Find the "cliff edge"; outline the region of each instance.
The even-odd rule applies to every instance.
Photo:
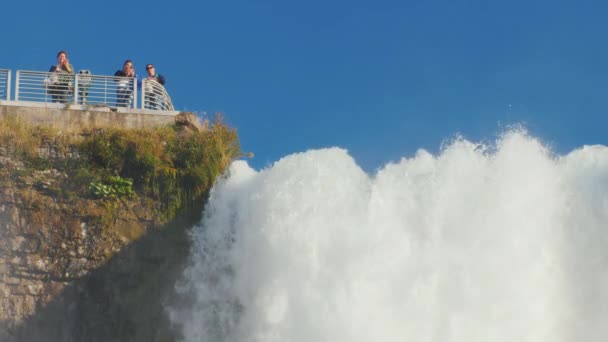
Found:
[[[68,131],[39,126],[11,118],[0,119],[0,341],[100,341],[115,340],[170,341],[175,337],[167,331],[168,323],[162,311],[163,296],[188,252],[188,237],[184,227],[189,227],[199,219],[206,195],[216,179],[234,159],[241,156],[237,133],[217,119],[213,123],[176,120],[175,124],[139,129],[126,129],[102,127]]]

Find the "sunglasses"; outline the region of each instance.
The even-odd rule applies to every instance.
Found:
[[[145,69],[149,69],[147,70],[152,69],[155,68],[153,67],[155,66],[150,66]]]

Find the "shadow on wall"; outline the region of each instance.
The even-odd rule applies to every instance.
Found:
[[[180,334],[171,324],[163,305],[176,303],[180,300],[174,292],[174,284],[185,268],[191,244],[189,234],[190,229],[201,220],[204,202],[160,229],[152,229],[143,237],[115,255],[107,264],[71,284],[53,301],[46,306],[38,309],[36,314],[23,322],[20,326],[9,330],[4,326],[0,326],[0,339],[4,342],[21,342],[118,341],[167,342],[179,340]]]

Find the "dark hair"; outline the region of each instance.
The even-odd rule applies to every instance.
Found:
[[[65,54],[65,55],[67,59],[68,55],[66,51],[64,50],[62,50],[58,52],[56,57],[58,58],[61,54]]]
[[[146,69],[151,66],[153,67],[153,64],[146,64]]]
[[[123,63],[123,66],[127,64],[128,63],[129,63],[133,64],[132,60],[128,59]]]

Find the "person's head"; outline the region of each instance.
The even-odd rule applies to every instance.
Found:
[[[123,64],[123,71],[125,71],[125,72],[131,69],[133,69],[133,63],[130,59],[126,60],[125,61]]]
[[[148,75],[152,76],[155,75],[155,67],[151,64],[147,64],[146,66],[146,70],[148,74]]]
[[[133,63],[132,61],[128,59],[123,64],[123,71],[128,75],[134,75],[134,68]]]
[[[62,62],[68,59],[68,56],[66,51],[62,50],[57,53],[57,59],[60,64],[64,63]]]

